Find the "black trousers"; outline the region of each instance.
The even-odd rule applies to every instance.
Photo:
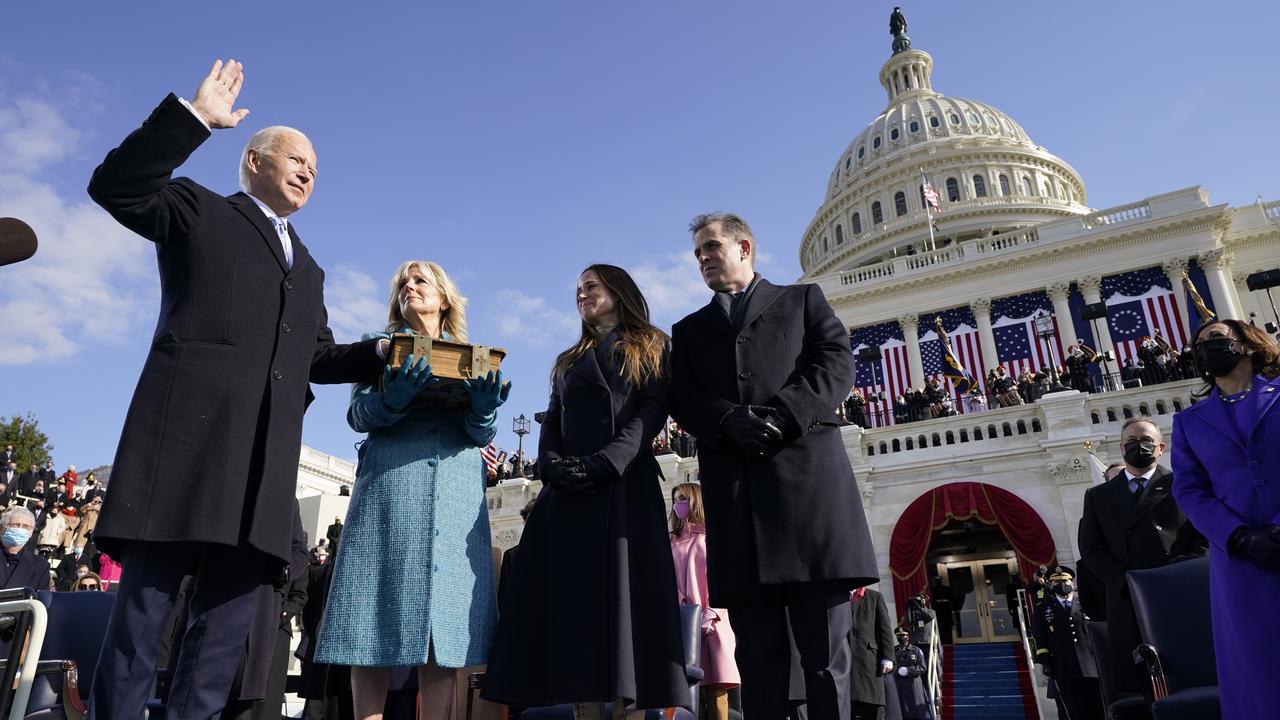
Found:
[[[1105,720],[1105,714],[1102,705],[1098,678],[1055,679],[1059,692],[1059,697],[1064,705],[1070,720]]]
[[[849,692],[851,655],[847,640],[852,624],[848,588],[822,583],[797,583],[781,585],[763,585],[752,601],[729,609],[730,620],[737,640],[736,661],[741,676],[743,715],[754,720],[780,720],[787,715],[791,657],[791,649],[787,631],[788,616],[803,672],[808,714],[814,720],[849,720],[851,709]]]
[[[217,717],[221,713],[244,649],[252,614],[254,590],[262,583],[267,557],[255,549],[198,543],[159,543],[136,541],[128,544],[123,560],[124,568],[93,682],[89,716],[94,720],[136,720],[145,716],[146,703],[154,696],[157,649],[182,579],[188,572],[196,576],[196,588],[190,599],[188,622],[182,645],[171,653],[171,674],[166,717],[174,719]]]

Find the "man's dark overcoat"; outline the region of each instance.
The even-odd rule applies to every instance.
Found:
[[[155,243],[161,286],[161,307],[151,346],[129,409],[113,466],[111,488],[94,536],[104,550],[120,558],[125,541],[189,541],[236,545],[244,542],[287,563],[289,553],[291,512],[309,380],[321,383],[372,382],[381,366],[372,341],[337,346],[327,325],[323,294],[324,274],[289,224],[295,258],[291,270],[286,263],[278,234],[259,207],[244,192],[222,197],[185,178],[171,179],[171,174],[211,133],[172,94],[94,170],[88,194],[124,226]]]
[[[613,470],[613,477],[601,484],[593,495],[566,493],[545,485],[532,509],[520,541],[519,561],[515,563],[502,600],[499,624],[487,670],[485,698],[526,707],[576,702],[606,702],[618,697],[634,700],[640,708],[687,706],[690,702],[685,675],[674,567],[668,537],[660,468],[650,449],[653,438],[663,429],[667,413],[665,380],[655,379],[635,389],[622,377],[620,360],[612,353],[617,334],[609,334],[596,350],[587,352],[555,383],[539,438],[539,463],[570,456],[602,458]]]
[[[893,623],[882,595],[878,591],[866,589],[861,599],[854,599],[851,603],[853,623],[849,638],[852,653],[851,686],[851,701],[875,705],[885,705],[884,686],[880,671],[881,660],[893,661],[895,653]]]
[[[1086,490],[1078,534],[1081,552],[1090,572],[1106,585],[1106,615],[1113,653],[1112,670],[1118,688],[1137,691],[1142,684],[1131,656],[1133,649],[1142,642],[1126,579],[1127,570],[1159,567],[1182,555],[1203,554],[1207,546],[1206,540],[1186,518],[1172,494],[1173,474],[1161,465],[1151,477],[1146,488],[1137,496],[1129,489],[1126,470],[1113,479]]]
[[[736,330],[715,300],[673,326],[671,412],[680,426],[697,438],[708,543],[708,581],[713,605],[731,608],[749,599],[759,584],[838,581],[852,588],[877,582],[879,577],[861,499],[843,442],[836,410],[854,382],[854,362],[846,331],[816,285],[776,286],[761,278],[749,297],[740,328]],[[771,406],[786,419],[785,439],[764,457],[751,457],[720,436],[721,421],[739,404]]]

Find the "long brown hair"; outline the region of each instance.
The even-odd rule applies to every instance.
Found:
[[[672,488],[671,495],[674,504],[676,494],[681,491],[689,500],[690,511],[687,521],[681,521],[676,515],[673,508],[670,514],[671,535],[677,537],[682,535],[687,525],[705,525],[705,520],[700,485],[696,483],[682,483]]]
[[[666,334],[651,324],[647,302],[635,282],[626,271],[619,267],[606,264],[592,264],[582,272],[592,271],[597,275],[604,287],[614,297],[619,313],[620,336],[614,346],[613,353],[622,357],[622,376],[633,387],[638,387],[652,378],[664,378],[667,371],[664,360],[669,340]],[[596,346],[598,341],[594,329],[583,320],[580,338],[575,345],[559,354],[553,366],[551,382],[563,377],[577,360]]]
[[[1247,352],[1251,351],[1251,359],[1255,373],[1270,379],[1280,376],[1280,347],[1272,337],[1255,326],[1235,319],[1218,319],[1204,325],[1198,329],[1192,341],[1191,350],[1195,359],[1197,350],[1206,329],[1214,325],[1224,325],[1232,329]],[[1215,377],[1199,366],[1197,361],[1196,369],[1200,378],[1207,384],[1193,394],[1197,397],[1203,397],[1208,395],[1216,385]]]

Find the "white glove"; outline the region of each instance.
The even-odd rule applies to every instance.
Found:
[[[907,677],[908,673],[908,669],[905,667],[900,667],[897,671],[899,675],[903,677]]]
[[[886,674],[890,673],[893,669],[893,662],[887,659],[880,661],[881,670],[881,674]]]

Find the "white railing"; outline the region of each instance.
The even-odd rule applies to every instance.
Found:
[[[1038,717],[1043,720],[1049,717],[1046,708],[1048,683],[1043,673],[1037,671],[1037,666],[1034,661],[1029,634],[1030,624],[1025,611],[1027,606],[1026,593],[1024,589],[1018,588],[1017,593],[1017,613],[1020,630],[1020,639],[1024,657],[1033,684],[1032,691],[1036,706]]]
[[[1164,427],[1171,427],[1173,414],[1191,405],[1191,393],[1203,385],[1202,381],[1195,379],[1164,383],[1156,385],[1092,394],[1086,398],[1086,410],[1093,425],[1121,423],[1132,417],[1148,416]]]
[[[1088,229],[1144,220],[1151,218],[1151,209],[1146,200],[1139,202],[1100,211],[1081,217],[1082,228]]]
[[[1262,207],[1264,215],[1269,222],[1280,222],[1280,201],[1270,201],[1272,202],[1263,203]]]
[[[861,437],[860,448],[863,455],[870,458],[890,457],[903,453],[947,447],[952,451],[990,452],[989,442],[1000,441],[1005,445],[1022,440],[1029,446],[1038,446],[1044,435],[1045,421],[1041,408],[1035,404],[1024,404],[980,412],[906,423],[892,426],[864,430]]]

